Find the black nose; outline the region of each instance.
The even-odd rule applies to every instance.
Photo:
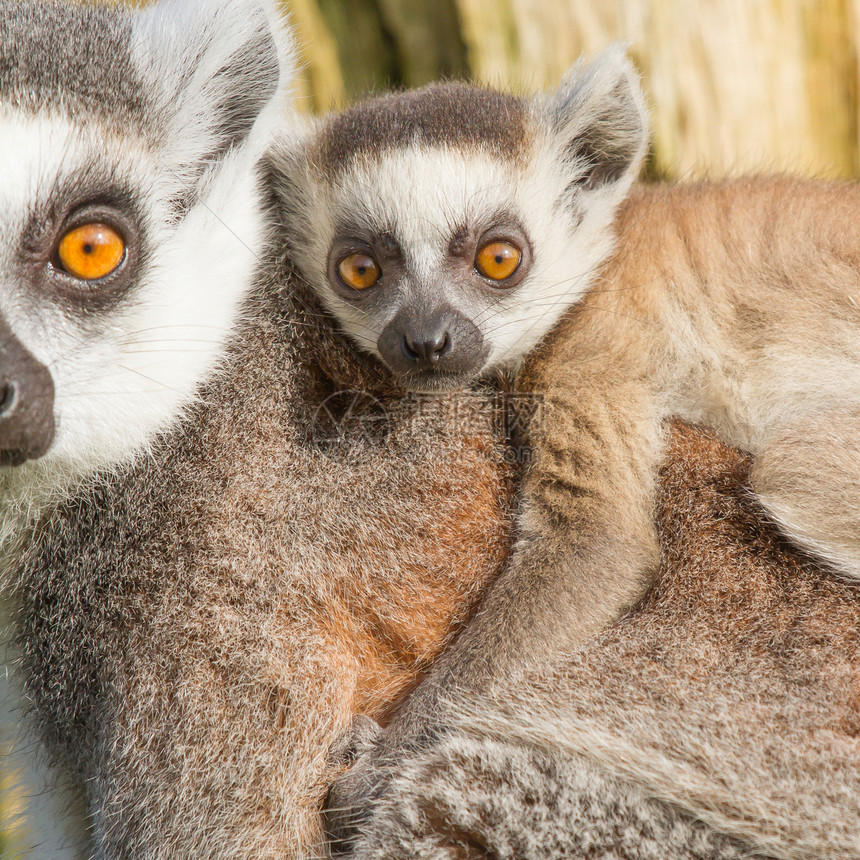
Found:
[[[36,459],[48,452],[54,437],[54,389],[52,377],[47,368],[34,358],[15,336],[6,321],[0,318],[0,465],[11,466],[19,465],[29,459]]]
[[[450,306],[425,307],[407,305],[398,311],[384,329],[377,342],[379,353],[385,363],[407,386],[414,385],[418,391],[427,386],[450,386],[467,382],[483,368],[489,349],[479,329],[462,313]]]
[[[445,329],[440,331],[432,332],[417,338],[409,333],[403,335],[401,346],[404,355],[407,361],[414,362],[420,369],[431,369],[451,348],[451,337],[449,331]]]

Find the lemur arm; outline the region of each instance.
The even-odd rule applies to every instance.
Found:
[[[578,386],[566,378],[564,387],[547,389],[543,422],[531,429],[530,440],[537,447],[537,457],[523,483],[518,538],[509,564],[487,594],[480,609],[426,679],[396,713],[390,725],[370,742],[364,725],[364,749],[330,794],[328,830],[335,839],[343,839],[361,819],[361,810],[381,794],[401,751],[430,743],[444,728],[447,702],[468,702],[479,709],[482,696],[491,688],[515,683],[522,671],[550,664],[611,622],[642,595],[657,568],[658,550],[653,514],[660,441],[660,419],[646,388],[639,383],[605,379]]]
[[[523,482],[517,541],[509,564],[486,596],[480,610],[430,676],[426,688],[437,684],[477,694],[485,685],[502,683],[519,669],[546,662],[553,655],[570,650],[601,629],[640,597],[656,568],[658,552],[653,516],[654,493],[660,447],[659,421],[649,415],[647,396],[634,384],[609,392],[602,388],[584,396],[583,390],[558,390],[547,393],[545,426],[533,428],[538,457]]]

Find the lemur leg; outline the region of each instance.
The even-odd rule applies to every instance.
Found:
[[[787,535],[802,548],[824,559],[842,574],[860,578],[860,408],[849,411],[824,413],[796,422],[767,444],[755,460],[751,478],[753,488],[767,512]]]
[[[369,815],[374,801],[381,797],[404,751],[430,745],[445,728],[446,706],[455,700],[480,709],[482,696],[498,685],[515,684],[520,672],[549,665],[609,624],[642,596],[658,567],[658,546],[654,523],[654,501],[662,435],[658,413],[643,388],[614,381],[592,391],[572,385],[545,396],[544,420],[530,431],[530,441],[537,445],[537,458],[523,484],[519,534],[510,563],[486,596],[480,610],[387,727],[372,739],[364,726],[357,744],[355,763],[336,783],[329,797],[327,829],[332,838],[347,845],[353,831]]]

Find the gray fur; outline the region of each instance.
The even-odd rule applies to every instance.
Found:
[[[660,579],[642,604],[576,653],[521,679],[514,689],[496,689],[478,709],[463,701],[456,706],[445,733],[432,748],[408,752],[398,760],[390,793],[379,800],[357,843],[356,860],[472,860],[558,860],[583,857],[616,860],[771,857],[781,860],[856,860],[860,855],[860,706],[856,694],[860,614],[856,586],[836,580],[788,544],[765,519],[745,488],[751,460],[688,428],[674,428],[657,515],[663,549]]]
[[[225,83],[219,82],[226,94],[216,109],[216,118],[212,125],[217,147],[203,159],[216,162],[233,148],[242,144],[260,113],[274,95],[280,82],[280,70],[277,44],[269,28],[261,28],[250,41],[243,45],[239,52],[228,59],[217,77],[228,79]],[[258,60],[252,66],[242,59],[249,54]]]
[[[59,2],[23,2],[4,0],[0,5],[0,104],[35,115],[50,110],[60,112],[79,122],[94,117],[115,126],[132,124],[137,133],[150,132],[158,115],[131,56],[131,12],[83,4],[75,5]]]
[[[307,241],[293,240],[291,250],[301,271],[346,332],[393,371],[403,388],[420,392],[459,389],[492,372],[518,369],[519,362],[596,280],[615,243],[614,217],[633,181],[645,151],[647,118],[637,77],[623,51],[616,46],[588,65],[576,66],[554,95],[524,104],[519,125],[498,107],[511,97],[457,84],[387,97],[327,119],[304,147],[304,158],[285,159],[296,179],[283,190],[290,231]],[[532,428],[531,438],[544,440],[527,476],[512,564],[486,597],[478,614],[378,739],[338,782],[332,794],[331,833],[342,834],[362,797],[385,791],[383,774],[403,749],[432,738],[445,717],[440,698],[449,687],[471,692],[478,702],[492,681],[514,678],[519,668],[596,631],[618,610],[639,598],[645,579],[615,575],[635,546],[653,560],[657,547],[645,528],[645,543],[594,528],[594,542],[614,553],[608,572],[585,576],[565,573],[592,556],[584,540],[566,540],[564,510],[598,497],[594,489],[577,483],[584,462],[566,454],[568,408],[547,384],[534,390],[537,398],[546,396],[548,429]],[[494,147],[448,133],[439,104],[462,121],[480,107],[484,140],[495,140]],[[513,270],[494,278],[481,262],[482,254],[497,243],[516,261]],[[357,257],[370,259],[379,277],[366,287],[340,269]],[[617,480],[637,486],[632,473]],[[612,431],[629,432],[623,419]]]
[[[405,760],[392,783],[390,796],[380,804],[368,829],[357,842],[355,855],[362,860],[551,860],[739,860],[753,856],[741,841],[716,831],[687,812],[663,804],[636,785],[613,776],[585,756],[561,755],[548,743],[531,745],[506,738],[454,733],[431,752]]]
[[[617,50],[580,69],[535,111],[536,129],[520,169],[467,148],[453,151],[422,147],[384,154],[312,196],[323,236],[331,234],[324,203],[369,213],[397,234],[404,258],[416,260],[409,291],[380,277],[370,288],[337,290],[307,249],[295,252],[304,272],[350,334],[396,369],[384,326],[403,304],[423,309],[422,302],[445,302],[479,323],[493,342],[485,368],[518,361],[538,320],[550,307],[557,325],[529,357],[516,385],[544,399],[543,420],[532,423],[526,437],[537,453],[522,484],[517,539],[508,568],[497,578],[471,623],[372,743],[361,745],[330,795],[329,831],[348,848],[350,836],[395,789],[388,783],[409,750],[439,743],[448,725],[447,698],[467,700],[478,713],[495,685],[516,688],[523,674],[581,646],[641,600],[652,583],[660,556],[653,521],[664,418],[674,415],[701,422],[760,456],[751,481],[764,505],[792,538],[850,576],[860,576],[860,473],[858,317],[849,300],[857,291],[857,186],[754,180],[682,189],[641,189],[625,201],[643,143],[644,103],[632,70]],[[493,304],[480,308],[480,259],[469,248],[463,269],[474,261],[473,289],[467,290],[448,273],[441,249],[477,199],[492,197],[496,210],[528,212],[520,221],[534,239],[533,265],[510,291],[500,284]],[[741,325],[735,309],[753,296],[762,313],[752,326]],[[455,353],[455,347],[423,364],[422,374],[438,378]],[[601,251],[585,266],[577,245]],[[427,352],[443,341],[428,325]],[[499,330],[506,327],[510,346],[499,355]],[[560,262],[555,278],[547,275],[548,261]],[[467,384],[471,372],[450,382]]]
[[[291,234],[291,250],[300,270],[347,333],[398,375],[404,388],[422,391],[450,390],[502,369],[512,369],[587,288],[612,246],[612,217],[637,173],[647,146],[647,114],[636,74],[621,48],[613,47],[588,65],[578,64],[554,94],[529,100],[453,81],[414,91],[387,94],[323,119],[305,141],[285,140],[279,155],[292,180],[281,201]],[[477,264],[479,252],[497,241],[518,252],[516,269],[496,279]],[[357,253],[374,259],[380,275],[372,285],[357,289],[339,275],[339,265]],[[474,326],[467,337],[458,337],[455,328],[437,331],[442,314],[457,315]],[[446,344],[423,362],[417,361],[408,343],[435,343]],[[405,308],[413,319],[408,329],[395,321]]]
[[[275,121],[282,127],[284,78],[293,70],[270,4],[239,0],[166,0],[137,10],[55,3],[0,3],[0,142],[4,176],[0,189],[0,312],[23,347],[52,372],[57,439],[46,457],[33,469],[0,472],[3,485],[59,482],[56,466],[72,479],[100,467],[109,468],[116,458],[139,452],[152,434],[175,420],[217,358],[220,344],[250,278],[255,250],[261,243],[253,166]],[[88,218],[112,225],[124,237],[124,257],[114,273],[86,285],[66,272],[57,260],[61,237]],[[177,361],[162,372],[157,369],[158,342],[170,326]],[[150,413],[138,423],[131,413],[146,402]],[[108,409],[104,401],[104,388],[120,388]],[[191,307],[197,295],[207,305],[202,313]],[[224,213],[227,184],[232,185],[228,213]],[[159,403],[165,403],[161,418],[152,418]],[[135,393],[146,386],[146,400]],[[29,497],[21,507],[36,506]]]
[[[154,446],[151,458],[133,463],[80,494],[43,521],[14,578],[24,672],[37,720],[54,756],[78,778],[87,792],[97,858],[285,858],[325,853],[317,812],[334,773],[323,753],[358,708],[384,715],[382,700],[406,689],[429,664],[503,557],[505,483],[494,459],[500,454],[480,395],[466,411],[440,412],[432,424],[421,424],[419,404],[397,400],[389,378],[372,361],[354,356],[313,302],[306,302],[283,251],[288,237],[280,230],[221,376],[209,383],[187,423]],[[717,824],[711,834],[695,822],[696,808],[674,816],[647,791],[598,766],[582,775],[570,745],[555,750],[543,734],[551,758],[479,741],[476,754],[495,759],[502,769],[499,791],[512,782],[511,821],[489,816],[489,845],[510,846],[524,820],[533,831],[521,850],[536,852],[549,837],[573,849],[584,844],[538,829],[547,819],[517,818],[516,799],[533,777],[538,801],[562,804],[592,829],[607,857],[659,839],[670,825],[681,827],[677,842],[694,858],[712,847],[730,856],[735,844]],[[367,421],[360,434],[342,439],[316,421],[331,397],[340,387],[367,389],[391,411],[386,422]],[[443,616],[434,645],[421,644],[416,611]],[[462,790],[473,747],[451,747]],[[378,664],[395,666],[369,694],[365,674]],[[441,585],[450,589],[456,614],[434,609]],[[503,710],[495,725],[513,735],[518,722]],[[523,782],[509,779],[511,763],[521,764]],[[397,646],[408,655],[409,671],[398,665]],[[525,688],[550,704],[553,700],[538,686]],[[560,678],[557,690],[577,690],[569,678]],[[474,435],[462,439],[464,416]],[[456,530],[471,527],[471,544]],[[478,797],[487,800],[487,785],[477,786]]]
[[[425,610],[446,591],[465,589],[452,608],[462,618],[470,583],[496,570],[507,538],[498,498],[505,491],[483,397],[457,404],[400,403],[381,425],[344,442],[317,418],[337,390],[356,388],[391,402],[389,377],[352,353],[292,278],[279,235],[221,378],[210,386],[182,432],[165,440],[149,458],[63,506],[44,523],[16,574],[22,668],[37,720],[54,756],[85,785],[98,858],[282,858],[314,856],[322,839],[318,812],[332,775],[325,749],[347,725],[368,654],[369,630],[409,651],[421,647],[421,629],[407,621],[416,601]],[[355,631],[345,642],[335,639],[338,629],[355,614]],[[380,617],[369,624],[364,608],[373,607]],[[438,642],[419,661],[438,652]],[[421,421],[422,408],[435,410]]]
[[[273,0],[164,0],[136,8],[0,0],[0,324],[9,348],[0,352],[3,389],[15,393],[0,415],[0,599],[5,671],[0,678],[2,743],[17,743],[15,771],[27,768],[30,784],[19,789],[31,809],[47,797],[51,812],[41,809],[21,826],[37,846],[27,856],[64,851],[57,840],[45,841],[46,817],[61,818],[64,805],[38,780],[39,750],[22,719],[17,658],[7,616],[24,617],[32,607],[20,607],[11,567],[20,561],[34,521],[58,499],[144,454],[158,436],[176,426],[215,370],[244,299],[265,238],[256,165],[275,126],[284,129],[286,84],[292,73],[291,45]],[[104,277],[88,279],[65,266],[59,246],[71,230],[91,223],[109,224],[124,240],[120,262]],[[80,622],[75,619],[57,635],[74,638]]]
[[[319,166],[322,176],[332,178],[350,166],[354,160],[362,156],[377,158],[387,150],[421,144],[483,149],[501,158],[516,160],[522,155],[528,134],[526,101],[514,96],[461,83],[433,84],[417,90],[385,95],[352,106],[331,119],[320,138],[314,161]]]
[[[623,56],[623,48],[616,44],[589,66],[579,63],[569,72],[561,86],[549,101],[548,114],[557,134],[568,138],[570,142],[564,150],[565,173],[573,171],[578,174],[567,189],[575,201],[577,189],[594,191],[623,180],[632,163],[636,163],[642,140],[647,134],[647,123],[643,97],[636,83],[635,73],[628,67],[621,80],[606,76],[605,69]]]

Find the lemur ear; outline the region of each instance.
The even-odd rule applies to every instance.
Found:
[[[313,240],[313,227],[308,213],[313,207],[313,198],[315,182],[313,159],[308,159],[308,146],[315,137],[324,120],[308,116],[296,117],[287,134],[279,135],[274,144],[270,146],[262,162],[262,168],[265,186],[277,201],[279,220],[287,229],[285,240],[291,248],[309,247]]]
[[[578,63],[569,71],[549,103],[549,121],[569,183],[570,191],[582,190],[589,191],[611,188],[621,194],[625,193],[637,175],[648,146],[648,114],[638,75],[626,54],[624,45],[617,42],[588,64]]]
[[[274,0],[161,0],[134,16],[132,52],[143,80],[150,85],[157,103],[161,105],[162,153],[193,196],[194,188],[213,165],[241,147],[252,145],[259,155],[282,119],[295,69],[293,40]]]

